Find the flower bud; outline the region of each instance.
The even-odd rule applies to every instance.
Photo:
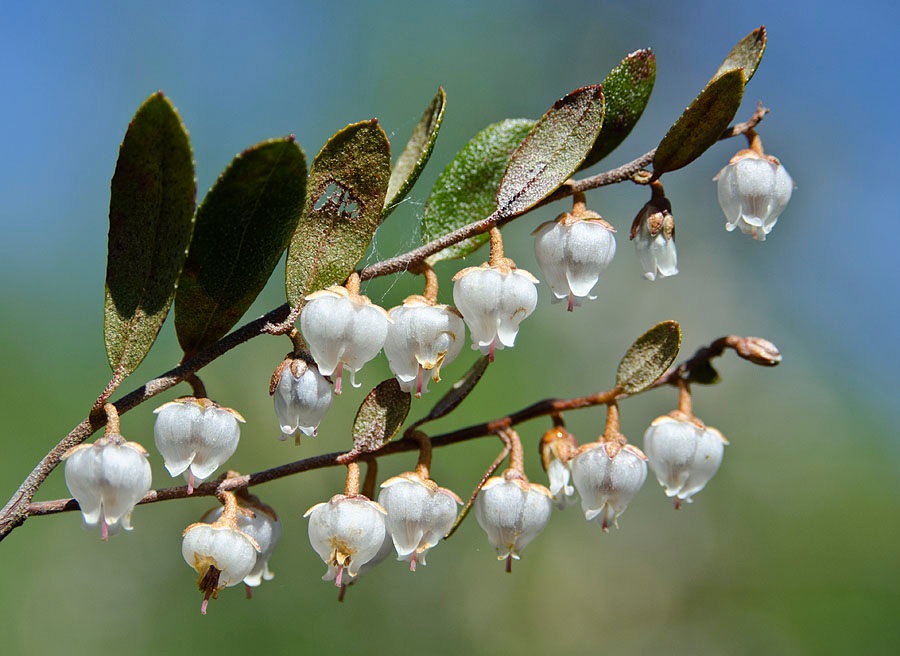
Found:
[[[570,461],[577,451],[578,445],[574,436],[561,427],[554,427],[547,431],[542,438],[540,448],[542,460],[542,465],[549,478],[549,487],[554,503],[559,509],[563,509],[573,501],[575,490],[570,483]]]
[[[794,186],[793,181],[785,169],[775,157],[765,155],[748,149],[738,152],[716,176],[719,203],[727,219],[725,228],[730,232],[736,228],[762,242],[772,229],[791,197]]]
[[[494,350],[514,346],[520,322],[534,311],[538,298],[536,286],[538,282],[529,272],[506,265],[490,266],[486,264],[479,267],[466,268],[454,275],[453,299],[469,328],[473,349],[480,349],[483,354],[493,356]]]
[[[546,526],[549,521],[553,505],[550,491],[544,486],[530,483],[514,470],[507,470],[502,477],[491,477],[480,490],[474,504],[474,510],[478,523],[487,534],[489,541],[495,549],[499,560],[506,560],[509,571],[512,559],[519,560],[521,550],[535,538]]]
[[[664,196],[650,200],[645,204],[634,220],[631,231],[631,239],[635,241],[637,255],[645,278],[654,282],[657,277],[672,276],[678,274],[677,257],[674,239],[675,227],[669,201]]]
[[[704,488],[720,466],[727,441],[718,430],[681,418],[666,415],[656,418],[644,434],[644,448],[651,467],[668,497],[675,497],[676,509],[682,501],[692,502],[692,496]]]
[[[386,534],[385,511],[383,507],[363,496],[334,495],[328,502],[316,504],[303,515],[309,519],[308,533],[311,545],[329,568],[322,579],[326,581],[334,580],[337,588],[349,584],[359,573],[361,567],[376,557],[382,549]]]
[[[150,489],[152,474],[146,450],[137,442],[125,442],[121,435],[115,434],[98,439],[94,444],[82,444],[71,449],[63,456],[65,463],[65,478],[68,489],[80,506],[85,528],[92,528],[100,524],[102,540],[110,534],[117,534],[120,529],[131,530],[131,515],[134,507]]]
[[[235,452],[240,438],[240,423],[245,421],[236,411],[221,406],[205,398],[184,397],[162,405],[154,411],[157,415],[154,430],[155,443],[165,462],[165,466],[172,476],[183,474],[188,483],[188,492],[192,493],[194,485],[205,480]]]
[[[389,479],[382,484],[379,502],[387,512],[386,522],[399,560],[409,560],[411,571],[415,571],[418,561],[424,566],[426,553],[450,531],[457,518],[457,508],[462,502],[452,491],[439,487],[431,479],[424,479],[412,471]]]
[[[625,510],[628,504],[637,493],[645,481],[647,474],[646,456],[635,446],[628,444],[623,445],[613,442],[597,442],[580,446],[578,453],[571,462],[571,467],[574,484],[581,498],[582,509],[588,522],[596,518],[604,531],[608,532],[610,524],[618,528],[617,519]]]
[[[389,315],[392,319],[384,346],[390,369],[395,375],[403,392],[415,393],[417,397],[427,391],[428,377],[439,383],[441,366],[453,361],[461,352],[465,338],[465,326],[462,318],[456,309],[446,305],[431,305],[422,296],[409,296],[401,305],[390,310]],[[424,373],[430,371],[430,377]]]
[[[567,298],[569,311],[580,305],[585,297],[592,300],[596,298],[591,291],[614,257],[616,246],[613,227],[594,212],[587,211],[578,216],[568,213],[561,214],[555,221],[544,223],[534,231],[535,239],[534,245],[535,255],[554,296],[553,303]]]
[[[355,375],[365,363],[373,359],[383,347],[387,334],[390,318],[383,308],[373,304],[367,297],[350,292],[343,286],[335,286],[316,292],[307,297],[300,317],[301,331],[323,376],[335,376],[335,394],[341,394],[342,367],[346,366],[351,371],[351,384],[355,387],[360,386],[355,381]]]
[[[298,430],[308,436],[316,435],[318,426],[326,414],[332,401],[332,387],[330,382],[322,376],[315,364],[298,358],[285,360],[273,376],[270,393],[273,397],[275,412],[281,428],[281,441],[295,435]]]

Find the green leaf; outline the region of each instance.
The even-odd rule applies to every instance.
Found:
[[[605,111],[602,130],[580,169],[584,169],[602,160],[624,141],[639,120],[650,98],[656,78],[656,56],[648,49],[642,49],[629,54],[609,73],[601,85],[605,101]]]
[[[710,385],[720,382],[719,374],[713,366],[708,362],[704,363],[691,369],[686,376],[686,380],[691,383]]]
[[[714,79],[731,70],[743,69],[745,77],[745,84],[752,78],[763,56],[767,42],[767,37],[765,27],[761,26],[742,39],[732,50],[725,59],[713,77]]]
[[[483,356],[476,361],[463,377],[454,383],[448,392],[441,397],[426,416],[415,423],[416,427],[445,416],[457,408],[475,387],[487,369],[491,359],[487,356]]]
[[[331,137],[316,157],[310,169],[306,203],[301,220],[290,242],[286,266],[286,292],[289,303],[296,308],[305,296],[315,291],[343,283],[364,255],[381,220],[385,194],[390,178],[391,165],[389,140],[375,118],[347,126]]]
[[[402,426],[410,409],[411,395],[401,390],[395,377],[378,384],[364,399],[356,415],[352,429],[354,453],[369,453],[377,450],[392,439]]]
[[[545,113],[511,157],[498,191],[497,204],[500,217],[506,217],[522,213],[539,202],[565,182],[580,166],[590,151],[600,132],[604,117],[604,96],[599,84],[578,89],[559,100]]]
[[[679,169],[689,164],[702,154],[717,141],[734,117],[740,105],[746,80],[741,69],[726,72],[709,83],[668,131],[658,146],[653,161],[654,176],[658,177],[663,173]]]
[[[198,210],[195,233],[176,296],[175,309],[175,329],[186,358],[202,350],[225,335],[247,310],[266,283],[281,256],[300,218],[305,198],[307,171],[304,153],[291,137],[262,142],[237,155],[210,190]]]
[[[424,112],[404,150],[399,157],[391,174],[385,199],[382,221],[391,213],[410,191],[430,158],[444,115],[446,103],[446,95],[443,88],[439,87],[438,92]]]
[[[497,190],[505,172],[511,155],[535,125],[534,121],[526,119],[508,119],[487,127],[470,140],[441,173],[427,200],[422,223],[423,243],[428,243],[475,221],[481,220],[493,214],[497,208]],[[463,257],[478,249],[490,236],[485,233],[453,245],[432,256],[431,262]]]
[[[664,373],[676,358],[681,345],[681,332],[679,324],[675,321],[666,321],[656,325],[637,339],[624,356],[618,367],[616,386],[626,393],[635,394],[649,387]]]
[[[139,109],[130,124],[123,140],[111,185],[109,238],[104,310],[104,338],[108,360],[112,369],[126,376],[135,370],[154,343],[171,304],[191,236],[196,202],[196,185],[190,142],[177,111],[161,92],[150,96]]]

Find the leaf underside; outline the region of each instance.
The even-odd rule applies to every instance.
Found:
[[[559,100],[543,116],[512,155],[497,194],[498,216],[505,217],[517,215],[534,206],[566,181],[580,166],[587,156],[600,133],[604,118],[604,96],[599,84],[578,89]]]
[[[411,405],[411,394],[402,391],[396,379],[392,378],[380,383],[365,397],[355,417],[352,430],[354,449],[357,453],[369,453],[377,450],[392,439],[403,425]]]

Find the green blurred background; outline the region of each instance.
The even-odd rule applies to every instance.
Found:
[[[341,471],[321,471],[268,484],[257,492],[281,514],[286,534],[271,563],[277,575],[247,602],[239,588],[225,590],[201,618],[194,574],[180,558],[180,532],[212,505],[207,498],[138,508],[134,532],[103,543],[73,513],[30,520],[0,545],[2,654],[191,653],[459,653],[880,654],[900,651],[900,519],[896,392],[898,381],[896,204],[882,183],[897,152],[897,8],[883,1],[849,10],[842,2],[506,2],[6,3],[0,21],[4,91],[0,271],[6,281],[0,301],[3,366],[0,490],[5,501],[44,453],[82,417],[109,377],[101,334],[109,181],[130,116],[150,93],[161,88],[172,98],[192,135],[201,197],[235,153],[260,140],[293,132],[311,160],[328,136],[348,123],[377,116],[399,151],[439,83],[448,91],[448,111],[431,165],[405,204],[379,232],[367,263],[417,246],[416,227],[430,185],[451,156],[481,127],[506,117],[539,117],[554,100],[578,86],[599,81],[628,52],[650,46],[658,56],[658,82],[642,124],[604,164],[615,166],[653,147],[737,40],[764,23],[771,43],[738,117],[748,117],[759,99],[773,110],[760,130],[768,151],[779,156],[797,182],[794,198],[765,245],[726,231],[711,178],[742,143],[719,144],[688,169],[665,177],[678,226],[680,275],[651,284],[643,281],[626,232],[647,191],[630,185],[591,193],[589,203],[619,229],[619,253],[593,302],[568,315],[542,286],[540,310],[524,324],[515,350],[502,352],[471,400],[436,430],[494,418],[543,397],[579,395],[611,385],[619,355],[638,334],[661,319],[678,319],[685,330],[683,357],[720,334],[765,335],[785,353],[782,367],[764,371],[729,356],[721,361],[722,385],[696,390],[695,411],[731,439],[721,471],[694,503],[677,513],[651,478],[608,536],[573,508],[558,514],[507,576],[474,520],[429,555],[428,566],[411,575],[401,563],[387,562],[364,577],[341,605],[306,537],[305,509],[342,489]],[[288,347],[287,339],[257,339],[205,370],[211,396],[240,410],[248,421],[232,466],[248,472],[347,446],[347,431],[364,392],[389,374],[382,358],[362,371],[363,387],[339,398],[316,439],[281,444],[267,391],[268,377]],[[436,453],[433,476],[465,497],[500,445],[482,440]],[[624,404],[623,429],[638,445],[648,421],[674,407],[675,394],[665,390]],[[506,228],[508,254],[539,276],[528,233],[564,208],[557,204]],[[172,485],[152,444],[152,402],[123,417],[123,434],[150,448],[155,487]],[[122,392],[173,366],[180,356],[169,321],[157,346]],[[371,298],[389,308],[415,288],[394,277],[367,286]],[[572,413],[568,426],[585,442],[602,429],[602,410]],[[546,421],[522,426],[532,477],[542,481],[535,447]],[[248,316],[256,316],[284,300],[280,269]],[[67,496],[61,470],[49,478],[38,499]],[[415,465],[408,454],[383,461],[383,478]],[[456,262],[439,268],[447,302]],[[476,356],[468,350],[445,374],[458,376]],[[417,417],[438,397],[434,392],[412,406]]]

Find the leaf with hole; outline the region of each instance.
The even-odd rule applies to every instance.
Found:
[[[386,136],[376,119],[350,124],[332,136],[317,155],[310,168],[306,201],[301,220],[289,244],[286,266],[286,291],[288,302],[296,308],[309,293],[343,283],[364,255],[381,220],[385,196],[391,173],[390,147]]]
[[[387,443],[395,436],[402,426],[410,409],[411,395],[401,390],[395,377],[379,383],[364,399],[354,420],[352,431],[354,451],[358,453],[370,453],[377,450]]]
[[[742,39],[732,50],[725,59],[713,77],[713,79],[731,70],[743,69],[746,84],[752,78],[763,56],[767,42],[767,37],[765,27],[761,26]]]
[[[629,54],[609,73],[601,85],[605,101],[605,109],[602,129],[590,151],[578,170],[583,170],[603,159],[622,143],[632,130],[640,118],[649,100],[654,86],[656,74],[656,56],[648,49],[642,49]]]
[[[398,206],[412,188],[430,158],[444,115],[446,103],[446,95],[442,87],[439,87],[438,92],[424,112],[411,137],[392,170],[385,199],[382,221]]]
[[[104,310],[104,338],[108,361],[112,369],[124,376],[131,374],[141,362],[155,341],[172,302],[192,232],[196,200],[196,186],[190,142],[177,111],[162,93],[155,93],[141,106],[130,123],[121,146],[111,185],[108,250]]]
[[[431,242],[469,224],[487,218],[497,210],[497,191],[508,165],[510,156],[519,146],[535,124],[531,119],[508,119],[489,126],[472,138],[447,166],[438,178],[426,203],[422,223],[423,243]],[[453,245],[432,256],[428,261],[433,262],[464,257],[477,249],[490,238],[486,232]]]
[[[282,254],[299,220],[305,199],[307,170],[305,156],[292,137],[261,142],[237,155],[210,190],[198,209],[195,232],[175,301],[175,329],[186,358],[194,355],[224,336],[245,313],[266,283]]]
[[[688,165],[702,154],[717,141],[734,117],[740,106],[746,81],[742,70],[736,69],[727,72],[716,78],[708,84],[669,130],[657,147],[653,162],[654,178],[666,172],[673,171]]]
[[[498,191],[497,202],[498,213],[502,217],[517,215],[537,204],[561,185],[575,173],[587,156],[600,133],[604,118],[604,95],[599,84],[575,90],[555,103],[535,125],[525,139],[512,155]]]
[[[617,373],[616,386],[626,393],[635,394],[647,388],[666,372],[677,356],[681,343],[681,330],[677,321],[665,321],[654,326],[635,341],[620,362]]]
[[[415,423],[415,428],[425,423],[441,418],[456,409],[475,387],[487,369],[490,359],[487,355],[477,360],[464,376],[453,384],[448,392],[442,396],[427,415]]]

